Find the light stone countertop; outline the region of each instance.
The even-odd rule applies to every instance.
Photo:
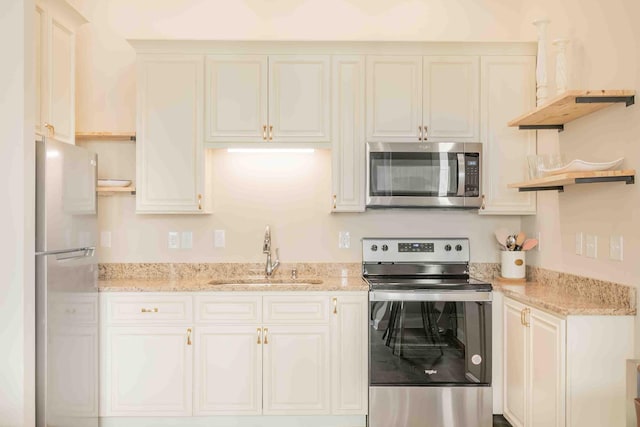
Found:
[[[576,315],[636,315],[636,308],[628,305],[601,299],[596,299],[583,295],[579,295],[572,291],[540,284],[536,282],[527,282],[523,284],[515,284],[497,279],[492,280],[494,291],[501,292],[506,296],[515,300],[550,312],[561,316]]]
[[[255,284],[259,282],[270,282],[257,276],[255,277],[247,277],[216,279],[216,282],[226,282],[221,284],[210,284],[213,278],[188,278],[168,279],[154,278],[150,279],[138,278],[123,278],[103,280],[98,281],[99,292],[224,292],[237,291],[242,292],[253,291],[258,292],[273,291],[277,292],[306,291],[324,292],[345,291],[368,291],[368,286],[361,277],[299,277],[295,280],[279,279],[267,284]],[[320,283],[312,283],[319,280],[323,281]]]
[[[361,265],[357,263],[311,263],[285,264],[269,285],[256,285],[258,281],[267,281],[260,275],[263,264],[218,263],[198,264],[166,264],[148,263],[144,264],[100,264],[101,278],[98,282],[99,292],[260,292],[271,291],[276,292],[305,291],[320,292],[349,291],[368,291],[368,286],[361,277]],[[494,290],[516,300],[561,316],[574,315],[636,315],[636,287],[533,267],[527,267],[527,275],[531,280],[522,284],[513,284],[499,279],[499,265],[494,263],[471,263],[471,277],[492,283]],[[298,270],[298,278],[294,280],[287,277],[292,267]],[[323,283],[306,283],[315,280]],[[213,279],[220,284],[210,284]]]

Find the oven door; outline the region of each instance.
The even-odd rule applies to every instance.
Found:
[[[491,292],[465,291],[461,292],[423,291],[371,291],[370,296],[369,348],[370,387],[491,385]]]

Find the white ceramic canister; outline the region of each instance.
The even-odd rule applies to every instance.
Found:
[[[505,278],[518,279],[525,278],[526,272],[525,251],[501,251],[501,276]]]

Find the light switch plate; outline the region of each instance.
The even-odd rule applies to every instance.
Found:
[[[585,240],[585,248],[586,256],[590,258],[597,258],[597,236],[595,235],[587,234]]]
[[[580,256],[583,255],[583,234],[584,233],[580,232],[575,234],[575,254]]]
[[[176,249],[180,248],[179,233],[177,232],[169,232],[168,235],[168,248],[171,249]]]
[[[339,248],[344,249],[350,248],[350,235],[349,231],[340,231],[339,234]]]
[[[619,235],[612,235],[610,238],[609,259],[616,261],[623,261],[623,236]]]
[[[109,231],[101,231],[100,236],[100,246],[104,248],[110,248],[112,244],[111,237],[111,232]]]
[[[184,249],[191,249],[192,247],[193,239],[193,235],[191,231],[185,231],[181,233],[181,247]]]
[[[226,230],[215,230],[214,233],[214,247],[217,248],[223,248],[226,246],[225,231]]]

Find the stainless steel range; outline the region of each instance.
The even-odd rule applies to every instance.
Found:
[[[370,285],[369,366],[369,427],[492,427],[491,354],[491,285],[469,278],[469,240],[462,238],[418,238],[414,239],[364,238],[363,243],[363,276]]]

